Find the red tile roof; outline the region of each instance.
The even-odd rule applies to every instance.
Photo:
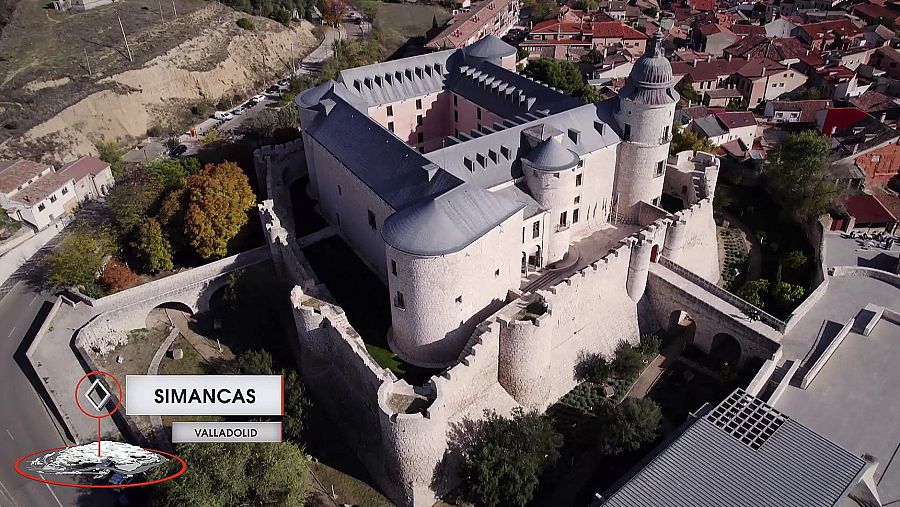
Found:
[[[699,11],[714,11],[716,6],[715,0],[687,0],[687,4],[693,8]]]
[[[811,123],[815,122],[818,111],[831,108],[832,104],[832,100],[800,100],[796,101],[775,101],[774,104],[775,111],[799,111],[800,115],[798,119],[799,123]]]
[[[798,28],[808,34],[812,40],[827,38],[832,38],[832,32],[843,37],[851,37],[860,33],[860,29],[848,19],[841,19],[801,25]]]
[[[855,158],[856,165],[868,176],[873,176],[877,174],[900,174],[900,145],[896,142],[868,152]]]
[[[586,21],[582,23],[576,22],[561,22],[554,20],[549,20],[538,24],[533,27],[531,34],[540,34],[547,35],[564,34],[568,35],[577,34],[589,34],[594,37],[603,38],[620,38],[625,40],[648,39],[647,35],[619,21]],[[540,41],[528,41],[529,43]],[[581,41],[587,43],[590,41]]]
[[[50,167],[45,164],[41,164],[33,161],[22,159],[12,161],[0,161],[0,192],[7,194],[17,190],[18,187],[26,183],[31,179],[39,175]]]
[[[830,136],[833,131],[837,132],[855,124],[867,116],[867,113],[855,107],[850,107],[846,108],[835,108],[829,109],[826,113],[823,125],[821,131],[825,136]]]
[[[722,125],[729,129],[751,126],[757,125],[756,119],[752,113],[744,111],[743,112],[737,111],[739,112],[722,112],[714,114]]]
[[[737,23],[739,24],[735,24],[730,28],[732,32],[738,35],[766,35],[766,30],[764,26],[758,25],[743,24]]]
[[[851,12],[865,19],[876,20],[882,17],[884,17],[895,20],[900,16],[897,12],[879,5],[868,3],[855,6]]]
[[[766,58],[758,58],[747,61],[736,73],[748,79],[757,79],[787,70],[787,67],[773,60]]]
[[[733,57],[768,58],[778,61],[806,56],[809,51],[808,47],[800,40],[796,38],[771,38],[764,35],[750,35],[724,49],[724,53],[731,54]]]
[[[872,193],[873,195],[888,212],[897,219],[900,219],[900,197],[883,192]]]
[[[58,172],[76,181],[77,182],[89,174],[95,176],[110,166],[110,164],[94,157],[86,156],[64,165]]]
[[[866,194],[849,196],[844,201],[845,208],[850,215],[855,218],[857,224],[879,224],[896,221],[896,219],[874,196]]]

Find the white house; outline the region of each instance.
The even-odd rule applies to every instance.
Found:
[[[78,201],[83,202],[89,199],[96,199],[107,194],[109,190],[115,183],[110,164],[94,157],[86,156],[64,165],[58,173],[70,178],[74,181],[74,186]]]
[[[51,166],[21,159],[14,161],[0,161],[0,204],[12,218],[29,224],[39,230],[46,228],[61,216],[73,210],[78,204],[74,184],[71,178],[55,172]]]

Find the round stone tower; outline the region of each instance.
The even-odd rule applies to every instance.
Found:
[[[489,35],[463,49],[464,58],[467,65],[476,67],[485,61],[489,61],[510,70],[515,70],[517,52],[516,48],[506,43],[493,35]]]
[[[539,143],[522,161],[527,185],[532,196],[543,208],[551,211],[552,222],[546,225],[550,231],[545,258],[547,262],[555,262],[563,258],[568,250],[570,241],[569,226],[576,193],[576,178],[575,171],[579,162],[578,155],[566,148],[553,136]]]
[[[675,90],[672,67],[664,54],[661,31],[656,31],[645,54],[636,61],[626,82],[619,94],[619,109],[614,116],[622,133],[623,141],[619,146],[618,165],[615,182],[616,211],[622,221],[635,221],[637,210],[637,204],[642,201],[658,205],[661,196],[675,108],[680,96]]]

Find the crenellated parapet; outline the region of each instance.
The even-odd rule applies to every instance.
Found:
[[[499,383],[517,402],[528,409],[544,410],[550,401],[550,383],[549,379],[554,331],[553,321],[549,306],[540,294],[530,294],[514,302],[519,310],[513,315],[503,315],[498,317],[501,327],[498,372]]]

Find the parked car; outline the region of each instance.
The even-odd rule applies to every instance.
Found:
[[[282,79],[277,82],[278,86],[283,87],[284,87],[288,86],[290,82],[289,79],[285,79]]]
[[[219,120],[225,120],[225,121],[233,119],[233,115],[228,112],[218,111],[213,114],[213,118]]]
[[[244,110],[242,107],[238,107],[231,111],[231,114],[238,116],[242,114],[243,114]]]
[[[185,153],[188,149],[187,145],[181,144],[176,147],[170,151],[170,154],[169,154],[171,158],[175,158],[179,157]]]
[[[257,103],[262,102],[265,100],[266,100],[266,96],[263,94],[258,94],[252,98],[253,101],[254,99]]]
[[[245,110],[249,109],[253,107],[258,104],[258,103],[259,102],[252,98],[240,106]]]

